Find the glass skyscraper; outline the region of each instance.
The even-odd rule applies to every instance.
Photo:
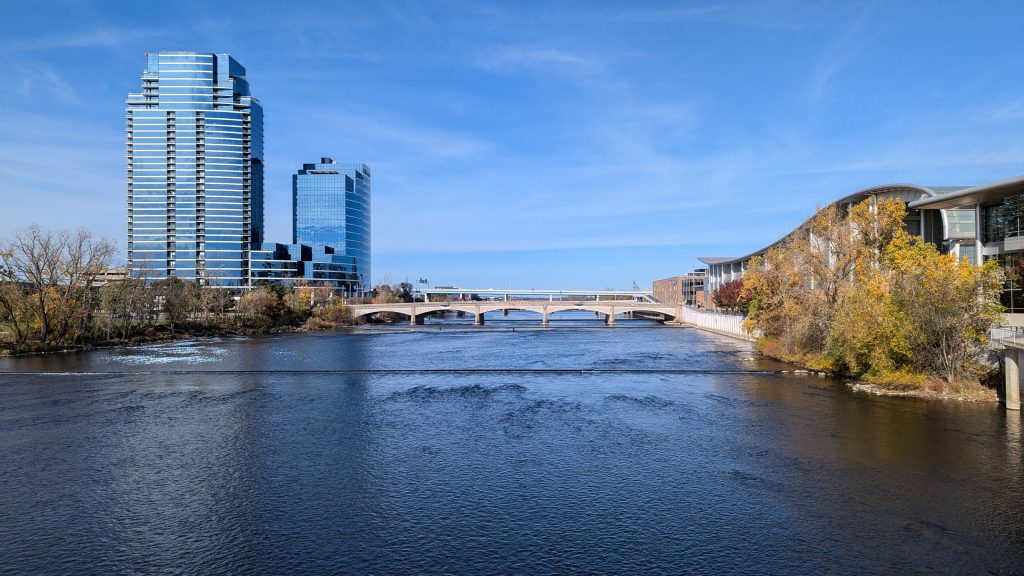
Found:
[[[147,64],[141,78],[141,92],[129,94],[126,104],[128,231],[127,259],[130,272],[153,281],[174,276],[218,287],[244,287],[250,283],[249,254],[251,246],[263,242],[263,112],[259,101],[251,96],[244,68],[228,54],[184,52],[146,53]]]
[[[365,164],[357,163],[352,164],[336,163],[330,158],[321,158],[320,163],[306,164],[293,177],[293,244],[333,247],[336,253],[353,258],[359,291],[369,291],[371,287],[370,268],[370,170]]]

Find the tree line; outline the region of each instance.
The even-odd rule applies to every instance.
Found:
[[[770,356],[892,387],[921,387],[941,380],[947,383],[976,381],[987,370],[985,359],[989,330],[999,323],[1003,309],[999,301],[1004,274],[995,260],[977,266],[945,253],[904,230],[905,205],[902,201],[871,198],[844,210],[835,205],[819,210],[803,229],[751,261],[743,280],[716,297],[716,301],[747,313],[747,328],[760,334],[758,347]]]
[[[16,353],[142,341],[181,336],[263,332],[284,329],[320,330],[352,325],[354,321],[346,304],[331,287],[296,282],[267,284],[242,291],[203,287],[200,282],[172,278],[156,280],[109,273],[117,249],[111,240],[95,238],[89,231],[52,231],[32,224],[0,243],[0,348]],[[412,301],[412,284],[377,285],[374,300],[382,302]]]

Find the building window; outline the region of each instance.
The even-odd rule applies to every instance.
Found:
[[[996,257],[1004,272],[1003,291],[1000,300],[1008,313],[1024,313],[1024,252],[1010,252]]]
[[[963,236],[969,234],[973,236],[975,229],[975,210],[953,210],[951,209],[946,211],[948,227],[948,235],[951,237]]]
[[[969,263],[973,265],[978,265],[976,246],[967,244],[960,244],[958,247],[958,259],[962,261],[966,260]]]

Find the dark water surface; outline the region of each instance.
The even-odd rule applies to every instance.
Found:
[[[513,317],[478,328],[450,323],[398,330],[202,340],[75,354],[0,360],[0,574],[198,574],[265,573],[407,574],[954,573],[1024,573],[1024,483],[1021,418],[997,406],[885,399],[856,394],[831,379],[775,373],[781,366],[755,357],[748,344],[688,329],[640,326],[625,320],[609,330],[584,316],[562,328],[538,329]]]

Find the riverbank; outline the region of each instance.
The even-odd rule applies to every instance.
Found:
[[[76,352],[124,347],[129,348],[146,344],[203,338],[210,338],[234,336],[252,336],[269,334],[311,331],[302,326],[277,326],[270,329],[263,330],[223,327],[207,327],[201,330],[190,329],[182,331],[163,331],[158,329],[148,333],[135,335],[127,339],[113,339],[70,345],[64,344],[46,345],[35,343],[12,349],[9,344],[0,349],[0,357],[21,357]]]
[[[686,323],[672,323],[671,325],[685,326],[747,342],[754,342],[756,350],[765,357],[799,367],[792,373],[799,374],[819,374],[841,379],[853,390],[878,396],[901,397],[931,400],[974,402],[999,402],[998,393],[994,387],[988,386],[981,381],[954,382],[950,383],[939,378],[922,375],[909,375],[906,382],[881,383],[868,381],[864,379],[852,379],[844,375],[822,369],[800,358],[795,358],[773,349],[770,344],[752,338],[747,334],[740,334],[729,325],[729,329],[722,329],[721,324],[703,325],[698,315],[693,313]]]
[[[951,384],[940,381],[935,382],[924,388],[904,389],[894,389],[875,384],[855,380],[847,383],[853,390],[878,396],[905,397],[932,400],[949,400],[965,402],[999,402],[998,392],[979,383],[955,383]]]

